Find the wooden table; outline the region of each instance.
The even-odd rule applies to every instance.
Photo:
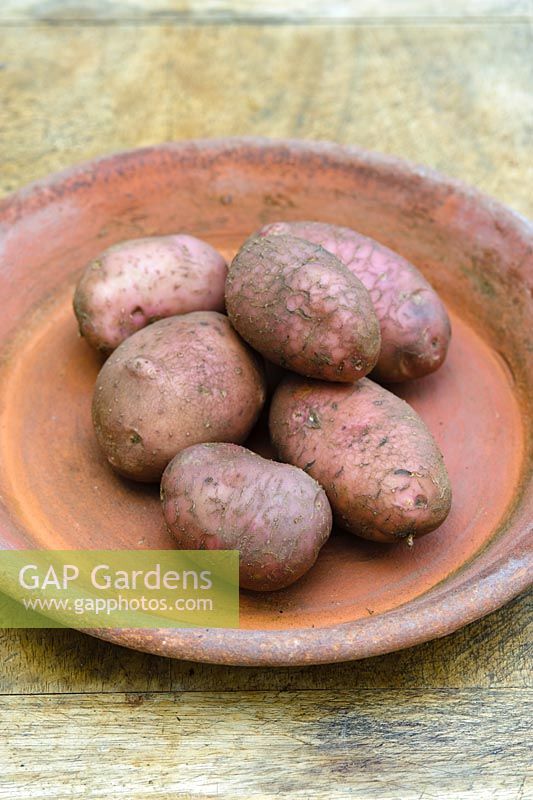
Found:
[[[533,97],[531,3],[524,1],[348,0],[336,3],[227,0],[92,2],[4,0],[0,13],[0,78],[2,90],[0,190],[7,192],[45,174],[97,154],[173,139],[248,134],[332,139],[392,153],[430,165],[473,184],[531,216]],[[447,638],[392,655],[342,665],[287,669],[230,668],[178,662],[135,653],[68,631],[0,631],[1,798],[191,798],[240,797],[458,799],[533,797],[533,785],[527,782],[530,672],[527,598],[523,597],[491,616]]]

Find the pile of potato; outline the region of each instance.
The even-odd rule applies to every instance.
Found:
[[[111,247],[88,265],[76,288],[74,306],[81,333],[91,345],[109,355],[97,378],[92,409],[96,437],[111,466],[125,477],[139,481],[160,481],[163,516],[180,549],[239,549],[241,587],[257,590],[273,590],[288,586],[310,569],[330,534],[333,522],[357,536],[384,542],[408,541],[436,529],[448,515],[451,502],[450,484],[441,453],[424,423],[410,406],[367,376],[388,384],[428,375],[444,362],[450,338],[450,322],[441,300],[418,270],[398,254],[351,229],[315,222],[280,222],[265,226],[245,242],[228,268],[222,256],[208,244],[186,234],[132,240]],[[269,431],[280,461],[267,460],[243,447],[270,394]]]

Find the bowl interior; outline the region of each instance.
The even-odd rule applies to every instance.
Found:
[[[408,548],[404,543],[386,547],[335,532],[310,573],[291,588],[270,594],[241,593],[241,628],[252,631],[323,628],[379,616],[428,592],[469,563],[492,541],[522,497],[526,463],[528,368],[524,321],[530,312],[521,272],[526,250],[514,217],[483,207],[466,190],[393,161],[341,149],[244,142],[163,147],[114,157],[66,173],[16,196],[2,209],[3,231],[0,276],[4,306],[0,327],[0,490],[3,518],[0,522],[0,546],[58,548],[172,548],[174,543],[162,523],[157,486],[136,485],[113,474],[95,444],[90,417],[91,394],[101,360],[78,336],[71,306],[73,287],[85,262],[110,244],[126,238],[185,230],[209,241],[230,257],[244,238],[263,223],[279,219],[319,219],[351,226],[377,238],[411,259],[440,291],[452,316],[453,336],[448,360],[436,375],[393,389],[419,411],[443,451],[453,486],[453,509],[443,527]],[[262,452],[266,446],[260,424],[251,445]]]

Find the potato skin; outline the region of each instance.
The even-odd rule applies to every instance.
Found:
[[[265,402],[265,383],[261,361],[237,335],[226,316],[215,312],[193,312],[158,321],[134,334],[123,342],[106,361],[98,376],[93,397],[92,414],[97,439],[109,462],[122,475],[138,481],[156,481],[176,453],[194,443],[209,441],[245,441]]]
[[[332,524],[331,509],[325,493],[318,483],[300,469],[265,459],[238,445],[209,443],[190,447],[178,453],[165,470],[161,484],[161,496],[165,521],[182,549],[240,549],[240,587],[259,591],[277,590],[290,585],[311,568],[330,533]]]
[[[243,338],[271,362],[304,375],[332,381],[351,382],[368,373],[376,363],[380,348],[379,324],[368,293],[362,284],[332,255],[319,246],[291,236],[252,237],[243,246],[230,266],[226,283],[226,303],[228,314],[234,326]]]
[[[320,245],[333,254],[362,282],[370,293],[381,328],[381,352],[371,378],[388,383],[401,382],[409,379],[421,377],[438,369],[445,359],[451,334],[451,326],[445,307],[434,290],[419,271],[403,257],[372,239],[348,228],[321,223],[305,222],[279,222],[264,226],[258,234],[263,236],[282,235],[293,235]]]
[[[227,271],[226,261],[210,244],[185,234],[127,240],[111,247],[88,264],[76,288],[73,303],[81,334],[94,348],[109,353],[131,334],[158,319],[199,310],[224,311],[224,288]]]
[[[303,468],[323,486],[329,498],[335,518],[341,527],[363,538],[386,542],[393,542],[409,537],[421,536],[437,528],[447,516],[451,503],[451,488],[442,456],[432,436],[421,419],[409,405],[379,385],[366,378],[350,386],[322,383],[293,376],[281,382],[272,401],[269,424],[272,440],[282,460]]]

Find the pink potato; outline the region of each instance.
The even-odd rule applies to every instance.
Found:
[[[126,339],[110,356],[98,375],[93,397],[92,414],[97,439],[111,466],[122,475],[138,481],[158,481],[166,466],[176,453],[194,443],[210,441],[244,442],[261,412],[266,393],[263,366],[260,359],[237,335],[226,316],[216,312],[208,311],[175,316],[155,322]]]
[[[272,400],[269,425],[273,443],[282,460],[304,469],[324,487],[339,525],[352,533],[367,539],[390,542],[422,536],[438,527],[448,515],[451,503],[451,487],[442,456],[431,434],[421,419],[409,405],[382,387],[366,378],[348,386],[302,379],[298,376],[290,376],[281,383]]]
[[[240,553],[240,585],[244,588],[262,591],[281,589],[293,583],[312,567],[331,530],[332,516],[328,499],[319,484],[300,469],[265,459],[245,448],[230,444],[207,443],[190,447],[178,453],[165,470],[161,484],[161,498],[165,520],[181,549],[238,549]]]
[[[331,254],[318,245],[291,236],[254,237],[246,241],[230,265],[226,286],[226,304],[228,314],[234,326],[244,339],[272,363],[304,375],[334,381],[351,382],[365,375],[376,365],[380,347],[379,326],[369,294],[361,282]]]
[[[351,229],[318,222],[280,222],[266,225],[260,231],[260,236],[287,235],[295,236],[320,245],[333,254],[362,282],[370,293],[381,328],[381,352],[372,376],[381,381],[393,383],[423,376],[436,370],[443,362],[447,352],[451,331],[448,315],[438,295],[418,270],[403,257],[370,238]]]
[[[180,234],[131,240],[112,246],[88,264],[76,288],[74,299],[74,307],[81,335],[94,347],[107,353],[136,331],[161,318],[201,310],[224,311],[224,288],[227,271],[226,263],[222,256],[210,245],[192,236]]]

